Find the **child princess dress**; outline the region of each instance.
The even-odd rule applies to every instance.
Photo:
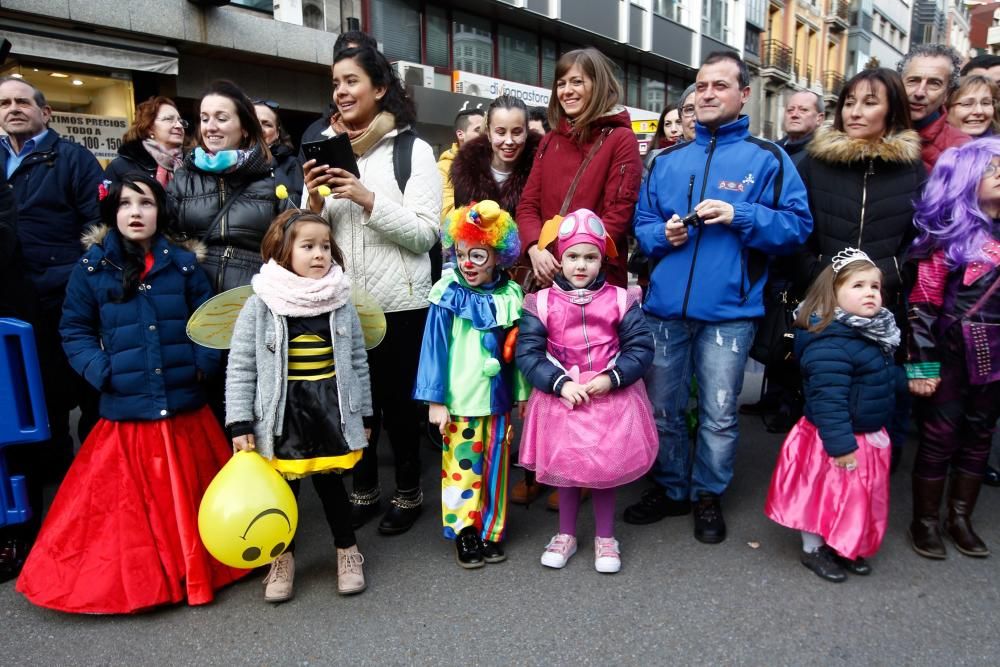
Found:
[[[538,482],[558,487],[614,488],[638,479],[650,469],[658,452],[658,440],[650,404],[641,379],[574,407],[558,395],[534,389],[530,398],[520,446],[519,464],[535,472]],[[582,383],[614,367],[620,348],[618,328],[627,310],[640,300],[638,289],[628,291],[606,283],[595,290],[565,290],[557,285],[526,297],[523,310],[539,319],[547,332],[547,357],[575,381]]]

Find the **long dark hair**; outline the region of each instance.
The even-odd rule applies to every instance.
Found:
[[[573,121],[573,128],[584,144],[589,140],[593,122],[616,106],[624,97],[621,85],[616,77],[614,63],[598,50],[592,47],[582,48],[564,53],[557,62],[548,105],[548,116],[551,127],[557,128],[566,116],[558,99],[558,83],[575,64],[592,82],[592,90],[590,100]]]
[[[885,122],[885,135],[895,134],[904,130],[912,128],[906,91],[901,78],[896,72],[885,68],[876,68],[863,70],[850,79],[844,87],[838,98],[833,121],[834,128],[839,131],[844,131],[844,123],[842,113],[848,97],[855,94],[856,89],[863,85],[869,90],[873,88],[876,82],[880,82],[885,87],[889,108],[887,112]]]
[[[103,223],[109,227],[108,235],[113,234],[119,237],[124,260],[121,291],[110,295],[110,300],[115,303],[123,303],[132,299],[137,292],[140,278],[145,267],[145,250],[138,244],[127,239],[118,232],[117,217],[122,192],[127,188],[135,192],[143,192],[139,184],[148,186],[156,202],[157,207],[156,236],[167,233],[168,229],[165,191],[158,181],[145,173],[133,171],[123,175],[120,181],[108,186],[108,194],[100,201],[100,214]]]
[[[335,55],[334,64],[346,59],[352,59],[366,72],[374,87],[385,87],[386,93],[378,103],[379,110],[394,114],[396,128],[401,129],[416,123],[416,110],[414,102],[407,94],[404,84],[383,54],[375,49],[363,46],[345,48]]]

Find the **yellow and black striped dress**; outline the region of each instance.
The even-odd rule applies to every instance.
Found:
[[[313,473],[346,470],[354,467],[361,457],[361,450],[350,451],[343,434],[332,339],[329,324],[329,314],[303,318],[288,318],[289,346],[287,396],[282,436],[276,440],[272,465],[287,478],[299,478]]]

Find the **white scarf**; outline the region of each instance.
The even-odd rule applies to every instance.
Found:
[[[351,293],[351,282],[339,265],[334,264],[324,277],[316,279],[302,277],[284,268],[271,259],[252,280],[253,290],[275,314],[288,317],[310,317],[334,311],[350,301]]]

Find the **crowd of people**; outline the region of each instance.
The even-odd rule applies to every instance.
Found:
[[[564,568],[580,546],[577,514],[586,497],[594,503],[593,563],[599,573],[619,572],[623,553],[615,536],[616,488],[648,475],[653,484],[622,515],[631,525],[691,514],[695,539],[713,545],[727,539],[722,500],[733,479],[741,411],[765,414],[785,437],[763,509],[772,520],[801,534],[803,565],[830,583],[869,573],[887,528],[889,480],[908,434],[917,432],[909,539],[916,554],[945,559],[945,536],[967,557],[990,555],[971,522],[982,483],[999,481],[987,461],[1000,404],[1000,181],[1000,58],[986,55],[964,64],[947,45],[916,45],[896,69],[866,68],[846,82],[828,119],[822,94],[801,90],[786,97],[782,140],[772,143],[750,133],[748,69],[737,53],[708,54],[692,86],[663,110],[648,155],[641,156],[612,62],[593,47],[569,51],[556,64],[549,107],[541,111],[508,94],[457,115],[454,144],[438,158],[414,130],[418,110],[372,38],[350,31],[334,47],[331,107],[302,136],[302,144],[347,135],[357,170],[325,164],[294,150],[274,101],[254,99],[232,81],[213,81],[200,100],[192,139],[174,101],[156,96],[139,105],[117,156],[104,170],[90,153],[47,127],[51,112],[42,93],[24,78],[0,78],[0,221],[4,274],[0,312],[34,324],[52,434],[50,442],[10,449],[10,468],[27,476],[34,519],[3,531],[0,569],[33,604],[73,613],[128,613],[170,603],[202,604],[249,572],[216,562],[202,546],[196,525],[199,500],[232,451],[256,451],[300,493],[301,479],[311,478],[334,540],[339,594],[358,594],[368,586],[355,530],[377,517],[381,535],[406,533],[424,510],[419,441],[427,428],[441,438],[441,529],[462,569],[503,562],[508,503],[532,503],[546,487],[559,527],[540,556],[543,567]],[[201,347],[185,334],[189,316],[215,294],[252,285],[226,353]],[[280,603],[294,596],[295,542],[274,546],[263,598]],[[360,289],[385,313],[385,338],[369,350],[353,301]],[[757,405],[738,405],[749,357],[765,362],[766,389]],[[384,503],[376,449],[384,429],[394,476]],[[74,458],[69,413],[77,407],[81,448]],[[43,522],[41,488],[61,483]]]

